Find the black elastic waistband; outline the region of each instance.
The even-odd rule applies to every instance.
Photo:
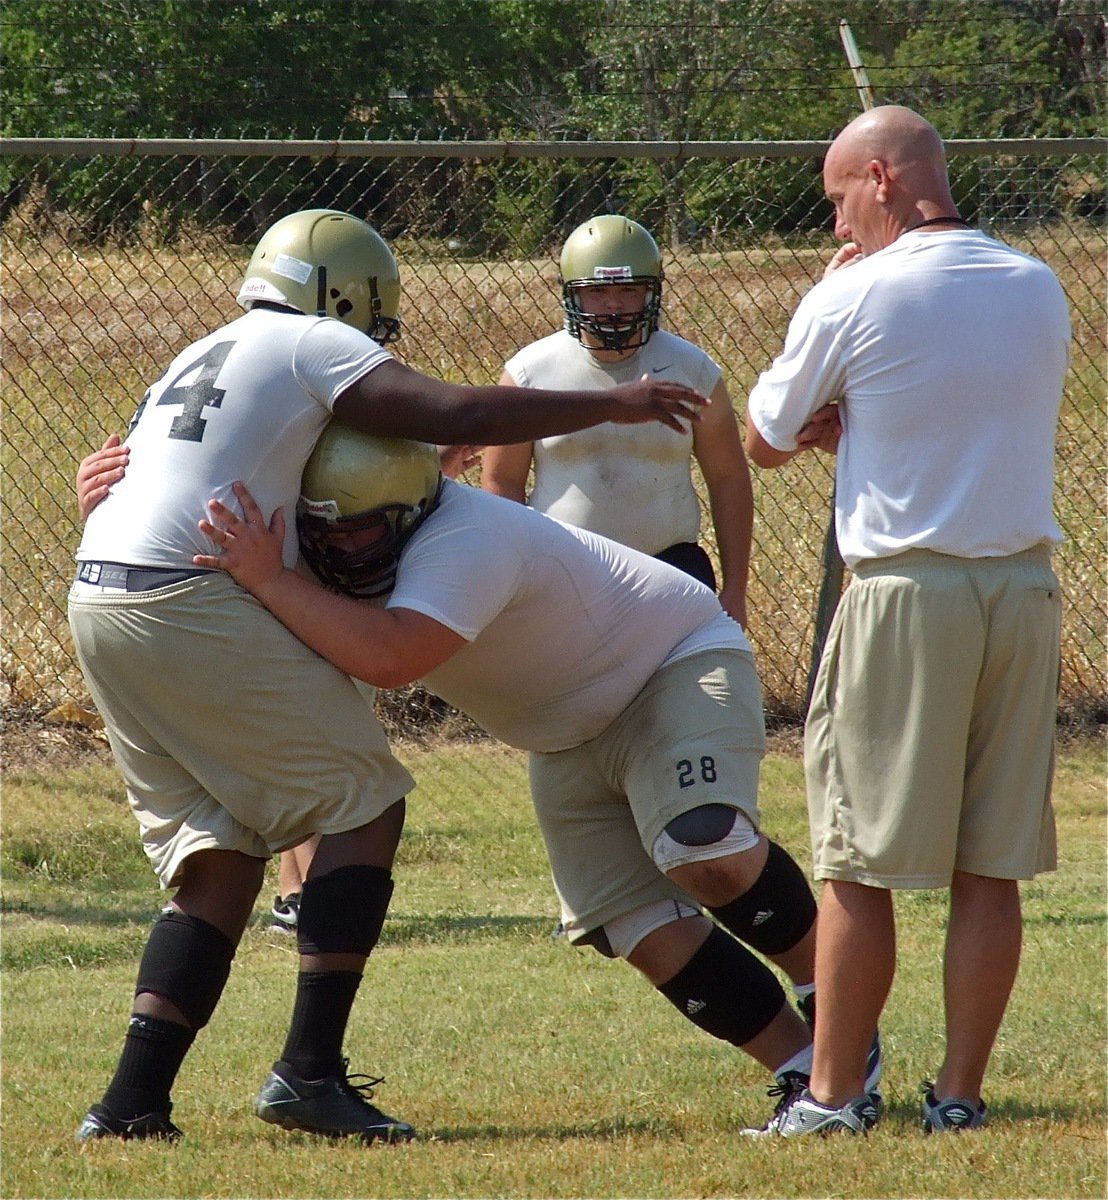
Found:
[[[83,561],[78,564],[77,581],[86,583],[125,590],[129,592],[141,592],[167,586],[211,573],[209,570],[197,568],[172,568],[130,567],[124,564],[93,561]]]

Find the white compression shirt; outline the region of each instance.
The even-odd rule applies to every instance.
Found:
[[[417,611],[452,629],[470,643],[422,680],[427,687],[509,745],[537,752],[558,751],[596,737],[628,704],[660,666],[706,649],[724,647],[751,650],[742,628],[724,613],[712,591],[675,568],[589,532],[569,526],[500,497],[447,480],[440,504],[404,549],[389,606]]]
[[[651,555],[679,542],[696,542],[700,531],[701,509],[689,469],[693,445],[691,432],[680,433],[654,422],[636,425],[604,424],[574,433],[537,440],[533,443],[534,489],[527,502],[538,511],[605,536]],[[658,330],[630,358],[618,363],[601,363],[564,329],[524,348],[507,362],[505,368],[520,387],[603,390],[648,375],[681,382],[708,396],[721,377],[721,368],[700,348],[668,331]]]
[[[163,377],[148,390],[126,440],[132,451],[125,476],[89,516],[77,558],[140,566],[191,568],[194,553],[212,554],[217,548],[196,528],[212,496],[239,511],[230,486],[236,479],[244,481],[264,513],[283,505],[286,517],[285,564],[292,567],[298,557],[294,515],[303,467],[330,415],[336,397],[356,380],[393,357],[364,334],[334,319],[257,309],[190,345],[173,360]]]
[[[840,550],[847,565],[917,547],[961,557],[995,557],[1062,540],[1052,513],[1054,438],[1068,356],[1070,325],[1064,292],[1047,265],[976,231],[906,232],[888,247],[826,277],[801,301],[790,325],[783,351],[749,395],[748,415],[767,443],[778,450],[795,450],[797,433],[820,406],[841,399],[843,431],[837,454],[836,525]]]

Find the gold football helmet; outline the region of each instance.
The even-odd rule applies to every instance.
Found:
[[[317,577],[327,586],[355,597],[377,597],[391,591],[401,550],[437,504],[443,483],[437,448],[421,442],[374,437],[332,420],[323,432],[305,466],[297,512],[297,527],[302,555]]]
[[[572,232],[564,244],[560,259],[560,272],[567,331],[580,341],[583,329],[597,340],[603,349],[622,350],[640,333],[639,345],[644,345],[659,325],[663,274],[660,251],[653,237],[641,224],[619,215],[599,215],[585,222]],[[582,311],[578,297],[583,288],[622,283],[637,283],[647,285],[644,308],[635,317],[624,314],[590,314]]]
[[[265,302],[292,308],[302,313],[330,316],[364,332],[383,345],[399,336],[398,312],[400,297],[399,269],[390,248],[371,225],[349,214],[328,209],[310,209],[293,213],[277,221],[263,234],[252,255],[236,301],[247,311],[256,303]]]

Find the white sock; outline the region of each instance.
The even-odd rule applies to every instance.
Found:
[[[779,1080],[786,1071],[796,1071],[807,1075],[811,1073],[813,1058],[813,1046],[808,1044],[775,1070],[774,1074]]]

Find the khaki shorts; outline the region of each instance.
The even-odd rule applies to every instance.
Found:
[[[390,752],[383,730],[350,679],[301,643],[227,575],[217,572],[155,590],[135,593],[104,591],[75,583],[69,598],[70,623],[85,680],[102,716],[147,853],[164,888],[178,884],[184,858],[199,850],[219,848],[265,858],[316,833],[342,833],[373,820],[409,791],[414,780]]]
[[[660,670],[616,720],[595,740],[561,752],[530,755],[530,776],[533,799],[562,909],[562,924],[573,942],[609,921],[661,899],[692,901],[655,866],[649,851],[669,820],[705,804],[728,804],[742,811],[756,829],[758,776],[765,743],[760,684],[749,652],[719,649],[688,657]]]
[[[834,618],[818,673],[806,728],[805,756],[815,876],[893,888],[949,887],[954,869],[993,878],[1026,879],[1057,866],[1051,794],[1060,640],[1060,590],[1046,550],[1038,548],[1014,556],[991,559],[962,559],[921,550],[859,564]]]

